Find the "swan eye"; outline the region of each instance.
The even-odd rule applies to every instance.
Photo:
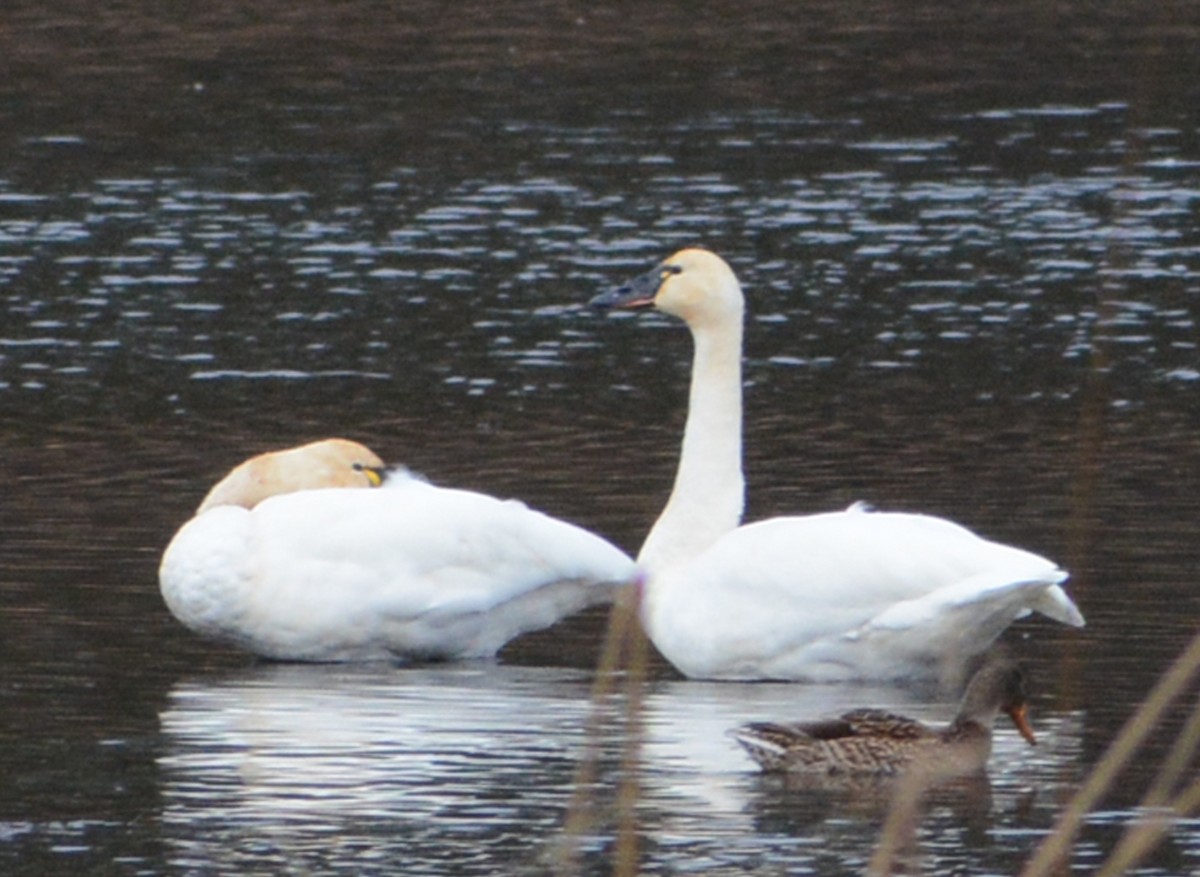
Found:
[[[660,282],[664,282],[670,278],[671,276],[681,274],[683,269],[677,265],[672,264],[668,265],[664,265],[660,271]]]

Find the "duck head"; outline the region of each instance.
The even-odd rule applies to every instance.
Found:
[[[1028,709],[1024,675],[1017,663],[1007,660],[995,660],[978,671],[969,684],[965,693],[959,715],[959,721],[973,722],[990,729],[995,715],[1001,711],[1007,714],[1023,738],[1031,745],[1036,745],[1036,739],[1028,720]]]

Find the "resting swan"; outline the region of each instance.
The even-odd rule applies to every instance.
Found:
[[[403,470],[388,470],[374,453],[356,442],[332,439],[248,459],[217,484],[167,547],[159,571],[160,588],[170,612],[194,632],[233,643],[266,658],[304,661],[473,658],[490,656],[514,636],[548,626],[585,606],[612,600],[617,586],[633,573],[633,560],[602,538],[514,502],[432,485]]]
[[[884,679],[960,672],[963,661],[984,651],[1013,620],[1035,610],[1074,627],[1084,624],[1081,614],[1059,585],[1068,574],[1040,555],[985,540],[953,522],[917,514],[879,513],[858,504],[843,512],[776,518],[741,526],[744,486],[741,459],[741,366],[744,299],[734,272],[720,257],[699,248],[680,251],[649,273],[591,302],[597,308],[655,307],[686,321],[695,345],[688,414],[674,489],[637,558],[642,583],[641,620],[650,640],[677,669],[689,677],[721,679]]]

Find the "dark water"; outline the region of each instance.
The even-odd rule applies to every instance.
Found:
[[[703,243],[731,260],[749,293],[746,433],[751,517],[835,508],[856,500],[942,514],[1065,562],[1090,627],[1076,633],[1031,620],[1008,637],[1036,677],[1037,751],[1002,733],[987,789],[953,790],[932,800],[919,834],[917,869],[932,873],[1016,873],[1133,708],[1198,626],[1200,426],[1200,14],[1192,3],[671,3],[603,8],[571,3],[212,4],[184,13],[167,4],[9,3],[0,30],[0,448],[0,870],[10,874],[541,873],[560,830],[585,732],[599,617],[514,645],[497,664],[416,669],[273,667],[193,638],[163,608],[154,576],[160,550],[217,475],[248,454],[336,433],[353,437],[441,482],[519,497],[636,549],[669,489],[682,421],[689,348],[683,329],[656,316],[600,319],[579,304],[683,245]],[[885,804],[857,791],[778,788],[754,775],[723,732],[743,719],[818,714],[870,701],[944,719],[950,702],[916,691],[686,683],[657,664],[647,693],[641,815],[646,873],[845,873],[861,869],[876,844]],[[1087,825],[1071,867],[1085,874],[1112,848],[1171,738],[1164,735]],[[1185,874],[1200,868],[1200,822],[1182,821],[1141,874]],[[584,851],[588,871],[606,872],[612,827],[605,821]],[[602,787],[616,783],[618,734],[600,737]]]

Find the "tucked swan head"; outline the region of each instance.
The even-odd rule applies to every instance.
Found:
[[[261,454],[240,464],[212,488],[197,510],[197,516],[216,506],[235,505],[250,509],[271,496],[311,489],[341,487],[375,487],[382,483],[385,472],[385,463],[364,445],[344,439],[326,439],[286,450]]]
[[[732,323],[740,324],[744,309],[744,299],[735,274],[725,261],[712,252],[697,248],[689,248],[677,252],[651,271],[615,289],[591,300],[592,307],[627,309],[653,307],[682,319],[694,330],[712,326],[726,326]]]

